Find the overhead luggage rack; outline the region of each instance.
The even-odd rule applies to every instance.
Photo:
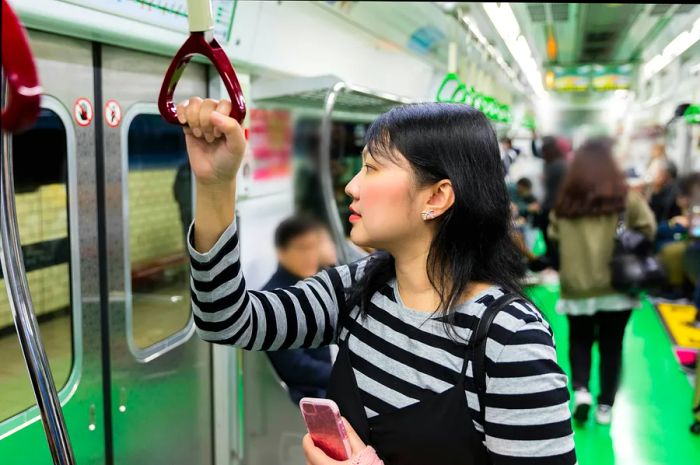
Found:
[[[371,89],[346,82],[334,75],[325,75],[316,77],[275,80],[269,79],[261,79],[256,81],[251,93],[253,100],[257,105],[270,103],[308,108],[325,109],[330,93],[336,93],[331,111],[380,114],[399,104],[413,103],[417,100],[389,93],[375,91]]]
[[[346,114],[359,114],[374,117],[398,105],[418,102],[417,100],[388,93],[374,91],[368,88],[351,84],[342,80],[335,76],[324,76],[286,80],[258,80],[253,87],[251,94],[256,105],[272,104],[322,110],[322,118],[320,130],[320,161],[319,172],[325,207],[329,215],[329,220],[334,240],[338,248],[338,258],[341,263],[350,263],[366,255],[363,251],[347,240],[335,200],[331,170],[331,132],[334,111]]]

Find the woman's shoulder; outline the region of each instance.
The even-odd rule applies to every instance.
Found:
[[[495,330],[489,332],[489,336],[502,346],[513,345],[521,345],[530,343],[537,344],[553,345],[552,339],[553,337],[552,330],[540,311],[533,303],[528,300],[522,298],[514,301],[504,307],[497,315],[492,323],[496,326]]]

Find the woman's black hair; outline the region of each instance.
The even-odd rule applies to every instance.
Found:
[[[427,268],[429,280],[438,293],[441,301],[438,308],[449,328],[453,328],[454,314],[453,309],[471,282],[494,283],[509,291],[523,296],[520,281],[523,273],[522,258],[513,241],[510,204],[496,135],[490,123],[483,113],[465,104],[421,103],[396,107],[381,116],[371,125],[366,134],[367,149],[373,158],[382,157],[392,159],[402,156],[410,163],[418,187],[428,186],[444,179],[450,179],[456,200],[450,209],[436,219],[438,225],[429,250]],[[351,306],[358,305],[365,315],[372,296],[395,275],[394,258],[386,252],[378,252],[367,262],[363,276],[351,292],[349,299]]]

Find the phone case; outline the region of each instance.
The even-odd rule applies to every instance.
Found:
[[[332,400],[315,398],[304,398],[300,400],[300,408],[309,433],[315,445],[321,449],[331,458],[335,460],[348,460],[351,456],[351,450],[348,438],[338,407]]]

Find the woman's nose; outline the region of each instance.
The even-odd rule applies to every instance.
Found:
[[[359,172],[349,181],[344,190],[346,194],[356,200],[359,196],[358,193],[358,178],[362,172]]]

